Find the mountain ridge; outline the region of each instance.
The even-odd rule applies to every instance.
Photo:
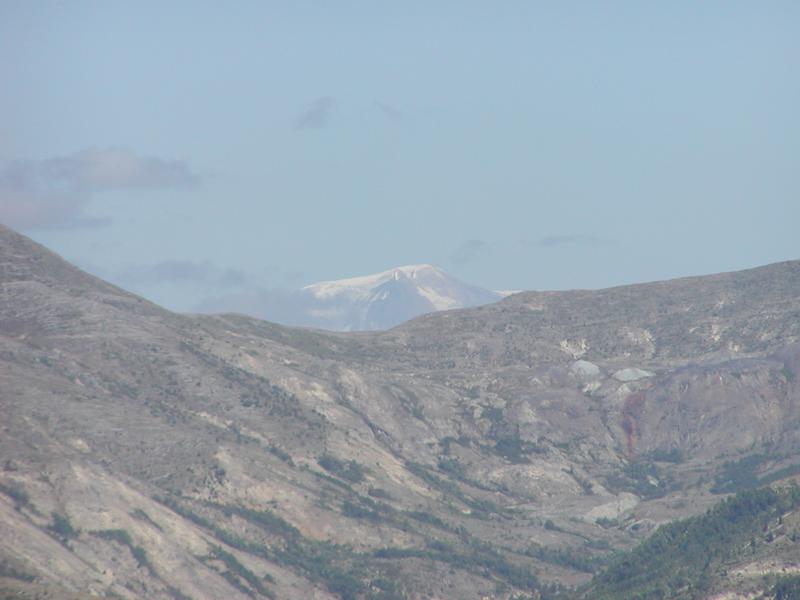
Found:
[[[8,534],[0,539],[0,571],[18,584],[133,598],[301,597],[330,598],[548,598],[558,586],[586,583],[611,549],[627,549],[662,523],[702,512],[727,491],[796,472],[800,394],[800,261],[689,283],[644,284],[619,291],[522,293],[484,307],[446,311],[419,317],[389,331],[348,333],[290,328],[239,315],[178,315],[164,310],[74,268],[23,236],[0,228],[0,415],[0,522]]]

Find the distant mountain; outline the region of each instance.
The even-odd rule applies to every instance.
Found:
[[[371,275],[313,284],[302,288],[299,299],[306,317],[304,324],[327,329],[348,331],[388,329],[417,316],[442,310],[472,307],[490,303],[504,297],[507,293],[490,291],[463,283],[433,265],[423,264],[398,267]]]
[[[792,597],[798,563],[798,498],[752,491],[698,518],[724,496],[800,477],[800,260],[743,271],[599,290],[520,293],[485,307],[432,313],[384,332],[338,333],[286,327],[239,315],[179,315],[80,271],[40,245],[0,225],[0,598],[260,599],[305,598],[340,600],[423,598],[562,600],[576,585],[581,598],[690,598]],[[624,558],[617,554],[651,535],[654,541]],[[420,288],[432,288],[418,268],[414,279]],[[658,529],[670,520],[687,517],[694,520]]]

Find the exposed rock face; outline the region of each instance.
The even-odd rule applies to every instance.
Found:
[[[521,293],[490,306],[428,315],[385,333],[331,334],[282,327],[241,316],[177,316],[75,269],[25,237],[0,228],[0,524],[0,574],[12,575],[9,585],[140,598],[355,597],[510,597],[514,594],[537,596],[541,581],[580,582],[589,574],[541,549],[558,548],[579,559],[602,554],[602,547],[628,547],[658,522],[702,511],[732,476],[730,462],[751,456],[755,478],[790,467],[798,445],[800,350],[800,262],[783,263],[749,271],[597,291]]]

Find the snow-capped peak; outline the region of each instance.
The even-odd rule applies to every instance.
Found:
[[[302,289],[311,293],[318,298],[327,298],[344,293],[350,295],[362,293],[367,294],[371,293],[374,288],[390,280],[399,280],[403,278],[414,279],[443,278],[447,275],[440,269],[429,264],[421,264],[417,265],[409,265],[397,267],[371,275],[354,277],[338,280],[325,281],[303,287]]]
[[[356,330],[389,328],[413,317],[430,312],[478,305],[492,302],[501,298],[500,294],[465,284],[450,276],[439,268],[429,264],[419,264],[396,267],[376,274],[322,282],[306,286],[301,291],[312,305],[307,312],[316,319],[315,325],[332,329]]]

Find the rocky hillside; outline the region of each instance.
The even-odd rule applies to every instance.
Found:
[[[0,227],[0,576],[0,587],[22,593],[81,594],[129,598],[541,598],[587,582],[615,549],[629,548],[665,521],[700,513],[725,494],[789,476],[797,471],[800,341],[800,261],[742,272],[596,291],[518,294],[489,306],[430,314],[387,332],[339,334],[287,328],[241,316],[178,316],[81,272],[27,238]]]

